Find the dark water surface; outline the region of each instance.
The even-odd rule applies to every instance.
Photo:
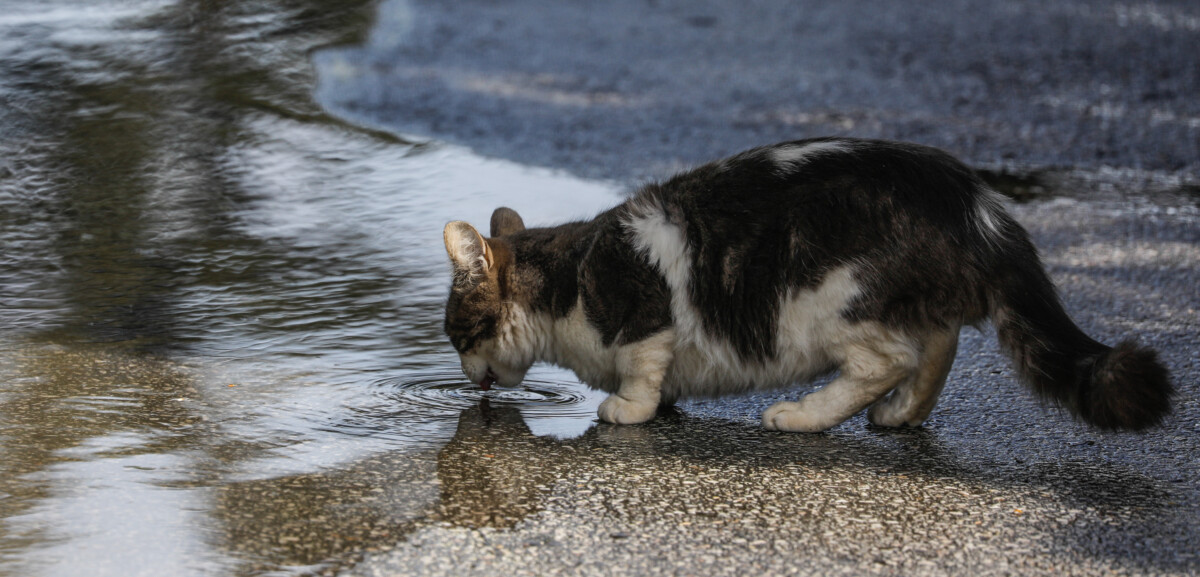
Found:
[[[465,383],[441,331],[440,311],[449,273],[439,235],[444,222],[461,218],[485,225],[490,210],[504,203],[521,211],[532,224],[591,214],[618,199],[615,187],[475,156],[457,147],[411,142],[378,129],[355,126],[319,105],[335,95],[343,102],[368,89],[354,63],[405,34],[403,5],[331,0],[211,1],[207,0],[9,0],[0,17],[0,575],[168,575],[313,571],[395,541],[412,523],[436,517],[456,498],[438,479],[453,473],[436,456],[449,442],[469,443],[473,428],[459,426],[460,417],[519,413],[533,436],[572,437],[591,427],[598,398],[557,369],[536,371],[522,388],[481,393]]]

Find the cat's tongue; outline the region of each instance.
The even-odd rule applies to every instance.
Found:
[[[482,390],[486,391],[490,390],[491,386],[496,383],[496,378],[494,374],[489,370],[485,376],[481,381],[479,385]]]

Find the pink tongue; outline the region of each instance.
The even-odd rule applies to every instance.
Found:
[[[496,381],[495,377],[489,374],[479,383],[481,389],[485,391],[490,390],[491,387]]]

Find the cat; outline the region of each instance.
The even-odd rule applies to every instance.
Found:
[[[765,429],[820,433],[866,409],[869,422],[884,427],[919,426],[929,417],[955,358],[960,328],[991,320],[1022,381],[1042,398],[1065,407],[1080,420],[1105,430],[1140,430],[1160,423],[1171,410],[1172,384],[1155,351],[1126,340],[1111,348],[1090,338],[1068,317],[1027,233],[1005,210],[1002,198],[965,165],[940,149],[908,143],[846,138],[816,138],[759,147],[643,187],[624,202],[590,220],[546,228],[527,228],[516,211],[499,207],[492,216],[489,239],[461,220],[445,225],[444,241],[454,269],[444,327],[468,378],[482,387],[518,385],[535,361],[571,368],[586,385],[611,393],[597,410],[602,421],[629,425],[653,419],[658,408],[686,397],[712,397],[787,386],[837,372],[832,382],[794,402],[777,402],[761,415]]]

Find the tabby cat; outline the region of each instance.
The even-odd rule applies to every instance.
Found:
[[[960,328],[990,320],[1023,381],[1040,397],[1064,406],[1080,419],[1102,429],[1142,429],[1159,423],[1170,410],[1173,385],[1153,350],[1125,341],[1111,348],[1088,337],[1068,317],[1026,231],[1005,211],[1002,200],[972,170],[941,150],[913,144],[844,138],[818,138],[756,148],[646,186],[624,202],[590,220],[528,230],[516,212],[502,207],[492,215],[489,239],[461,220],[445,225],[444,241],[454,267],[444,326],[468,378],[482,387],[517,385],[534,362],[549,362],[571,369],[589,386],[612,393],[598,408],[603,421],[626,424],[651,420],[658,408],[686,397],[712,397],[787,386],[837,371],[833,382],[793,402],[778,402],[762,414],[768,430],[822,432],[866,408],[869,422],[883,426],[918,426],[929,417],[954,361]]]

